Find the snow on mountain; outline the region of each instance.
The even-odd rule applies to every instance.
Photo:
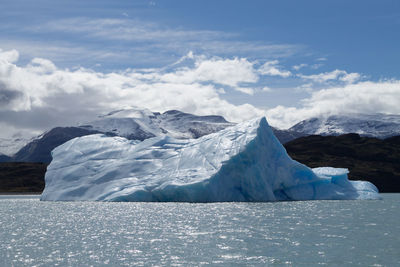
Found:
[[[76,137],[99,133],[99,132],[80,128],[76,127],[56,127],[44,133],[24,146],[12,157],[10,161],[23,162],[40,162],[49,163],[52,159],[51,155],[51,151],[56,147]]]
[[[313,134],[322,135],[337,135],[349,133],[356,133],[362,136],[385,138],[393,136],[400,135],[400,115],[394,115],[376,114],[372,115],[364,114],[350,114],[346,115],[334,115],[325,117],[313,118],[302,121],[290,128],[290,130],[309,135]]]
[[[95,120],[78,126],[68,127],[56,127],[44,133],[24,146],[14,155],[12,159],[0,157],[0,161],[43,162],[49,163],[52,159],[51,152],[54,148],[76,137],[99,133],[104,133],[107,135],[124,137],[133,140],[142,140],[153,137],[167,134],[176,138],[197,138],[226,128],[235,124],[227,122],[222,116],[198,116],[174,110],[168,111],[162,114],[148,110],[130,109],[114,111],[106,115],[100,116]]]
[[[172,201],[195,202],[303,200],[320,199],[378,199],[379,195],[375,186],[369,182],[351,181],[347,179],[347,169],[324,168],[312,169],[291,159],[284,148],[274,135],[265,118],[251,120],[196,139],[177,139],[167,135],[150,138],[141,142],[134,140],[97,134],[73,139],[53,150],[53,159],[47,169],[45,179],[46,185],[40,200],[58,201],[63,200],[120,201]]]
[[[274,134],[282,144],[286,144],[286,143],[296,139],[308,135],[306,134],[290,130],[283,130],[272,127],[271,127]]]
[[[0,162],[7,161],[40,162],[51,162],[51,156],[50,151],[56,147],[73,138],[96,133],[104,133],[108,135],[125,137],[132,140],[141,140],[166,134],[172,137],[180,139],[185,138],[196,138],[222,130],[236,124],[228,122],[221,116],[198,116],[176,110],[172,110],[161,113],[138,109],[124,109],[111,112],[87,123],[69,127],[56,127],[35,138],[0,139],[0,152],[13,158],[0,157]],[[359,115],[333,116],[325,118],[314,118],[299,123],[288,130],[273,129],[274,134],[283,144],[296,138],[311,134],[334,135],[353,132],[366,136],[376,136],[382,138],[400,134],[400,116],[378,115]]]
[[[226,121],[222,116],[198,116],[176,110],[172,110],[162,113],[154,112],[144,109],[127,109],[110,112],[108,115],[100,116],[97,120],[78,126],[87,129],[124,137],[135,140],[143,140],[148,138],[167,134],[175,138],[195,138],[221,130],[234,124]]]
[[[0,138],[0,154],[6,155],[7,156],[11,156],[18,152],[19,150],[35,138],[29,137],[25,136],[27,137],[4,138]]]

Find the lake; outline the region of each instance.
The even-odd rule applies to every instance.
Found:
[[[197,266],[201,265],[218,266],[312,266],[317,265],[340,266],[400,266],[400,194],[382,194],[384,200],[356,201],[310,201],[267,203],[222,203],[200,204],[178,203],[111,203],[89,202],[40,202],[37,196],[0,196],[0,266],[166,266]]]

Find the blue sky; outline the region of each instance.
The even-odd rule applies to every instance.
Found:
[[[400,24],[400,4],[396,1],[237,1],[22,1],[3,1],[0,21],[2,26],[1,41],[7,43],[34,42],[74,47],[93,48],[116,53],[130,49],[133,53],[123,61],[110,59],[104,60],[85,59],[79,62],[65,59],[55,60],[56,65],[67,66],[82,65],[88,67],[95,62],[101,62],[106,70],[140,66],[155,66],[173,62],[189,51],[224,56],[243,56],[256,59],[269,59],[275,57],[266,51],[259,53],[239,48],[235,51],[224,52],[224,47],[214,49],[195,45],[178,45],[181,40],[176,39],[175,49],[166,49],[162,51],[149,51],[153,54],[161,56],[160,60],[144,58],[138,59],[141,55],[134,55],[136,45],[141,52],[145,43],[126,40],[118,43],[112,38],[98,42],[96,38],[91,38],[81,33],[68,33],[68,31],[46,29],[46,27],[64,19],[79,18],[83,20],[98,19],[118,19],[151,25],[152,29],[193,32],[212,32],[219,33],[219,41],[248,43],[248,45],[281,45],[283,50],[286,45],[288,50],[277,51],[276,57],[291,55],[283,60],[287,65],[308,62],[324,56],[329,60],[322,70],[333,68],[345,69],[351,72],[362,72],[376,79],[383,77],[397,77],[398,71],[400,36],[398,32]],[[159,40],[147,40],[151,43],[163,43]],[[20,51],[29,57],[33,55]],[[136,59],[137,63],[129,60]]]
[[[88,119],[96,114],[118,107],[136,106],[159,111],[175,108],[199,114],[216,113],[235,121],[266,114],[271,124],[283,128],[308,117],[344,112],[400,114],[399,68],[400,56],[400,5],[398,1],[159,1],[38,1],[2,0],[0,13],[0,63],[4,65],[0,74],[0,122],[8,135],[21,131],[38,132],[56,125],[68,124]],[[198,100],[189,105],[191,95]],[[154,100],[159,94],[163,99]]]

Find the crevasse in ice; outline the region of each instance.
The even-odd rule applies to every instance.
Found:
[[[99,201],[172,201],[195,202],[310,200],[327,199],[380,199],[378,191],[372,183],[360,181],[348,181],[347,176],[348,170],[328,167],[312,169],[291,159],[284,148],[273,134],[265,118],[259,118],[195,139],[178,140],[168,136],[154,137],[141,142],[128,140],[120,137],[109,137],[102,135],[92,135],[73,139],[53,150],[53,159],[47,169],[45,180],[46,184],[40,200],[57,201],[61,200],[70,201],[78,200]]]

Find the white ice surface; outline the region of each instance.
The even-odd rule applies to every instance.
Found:
[[[132,201],[174,201],[197,202],[305,200],[324,199],[380,199],[376,186],[368,182],[352,181],[347,180],[347,169],[323,168],[312,169],[291,159],[273,134],[265,118],[261,118],[240,124],[197,139],[182,140],[166,136],[155,137],[142,141],[132,141],[119,137],[108,137],[104,135],[91,135],[73,139],[53,150],[53,160],[47,169],[45,180],[46,185],[40,200],[51,200]]]

